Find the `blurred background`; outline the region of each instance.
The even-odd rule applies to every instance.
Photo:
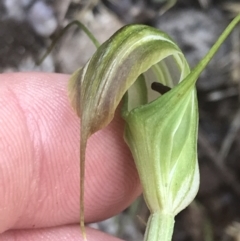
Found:
[[[191,67],[194,67],[210,48],[223,30],[234,16],[240,12],[240,0],[223,0],[97,0],[0,0],[0,72],[35,71],[71,73],[85,63],[96,49],[81,30],[73,27],[61,39],[57,45],[40,66],[36,66],[36,61],[44,54],[47,48],[63,27],[73,20],[80,20],[87,26],[100,42],[104,41],[123,25],[131,23],[140,23],[150,25],[167,32],[179,45],[189,62]],[[201,181],[199,192],[194,202],[177,216],[173,240],[178,241],[240,241],[240,107],[239,103],[240,61],[240,26],[238,26],[224,44],[208,67],[201,76],[197,84],[200,114],[199,143],[199,158]],[[117,216],[105,221],[90,225],[129,241],[137,241],[142,240],[149,213],[141,196],[130,207]]]

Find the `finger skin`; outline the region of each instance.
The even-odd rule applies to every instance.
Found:
[[[47,227],[75,223],[79,223],[79,119],[70,106],[67,95],[67,81],[69,76],[57,74],[27,73],[23,74],[0,74],[0,233],[6,230],[16,228]],[[124,124],[118,113],[111,124],[106,128],[93,135],[89,140],[87,148],[85,192],[85,222],[92,222],[107,218],[119,212],[129,205],[141,192],[138,176],[130,153],[123,139]]]
[[[71,225],[71,226],[62,227],[50,228],[41,229],[25,230],[13,230],[3,233],[5,234],[0,234],[0,241],[43,241],[41,240],[48,241],[85,241],[80,233],[80,231],[79,226],[75,225]],[[86,228],[87,241],[123,241],[123,240],[116,238],[94,229],[90,228]]]

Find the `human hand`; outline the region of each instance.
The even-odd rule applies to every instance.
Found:
[[[69,76],[57,74],[29,73],[19,74],[0,74],[0,234],[0,241],[16,240],[21,241],[41,241],[82,240],[79,224],[79,175],[79,119],[70,107],[67,95],[67,81]],[[141,192],[138,176],[129,150],[123,140],[123,123],[118,112],[115,118],[108,127],[92,136],[88,142],[86,162],[85,201],[85,221],[89,223],[108,218],[118,213],[129,205]],[[88,241],[115,241],[120,240],[96,230],[86,227]]]

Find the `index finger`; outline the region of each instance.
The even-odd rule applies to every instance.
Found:
[[[68,76],[53,74],[27,73],[25,74],[6,74],[0,76],[0,121],[1,125],[0,132],[0,232],[13,228],[48,227],[79,222],[79,119],[71,109],[66,93]],[[85,216],[87,223],[107,218],[119,212],[130,204],[140,192],[140,187],[137,173],[130,153],[123,139],[123,122],[118,113],[114,120],[108,127],[92,136],[89,140],[87,149],[85,193]]]

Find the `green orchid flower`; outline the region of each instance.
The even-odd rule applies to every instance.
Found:
[[[170,37],[164,33],[152,27],[141,25],[128,25],[116,32],[113,36],[100,46],[92,57],[84,66],[73,74],[69,82],[69,96],[72,105],[81,119],[81,136],[80,157],[81,179],[81,206],[80,220],[83,233],[84,233],[84,179],[85,153],[88,139],[92,134],[108,125],[113,118],[115,110],[124,96],[122,115],[126,123],[124,137],[133,155],[143,188],[144,197],[151,213],[144,238],[145,241],[171,241],[174,223],[174,217],[182,210],[192,202],[199,188],[199,175],[197,155],[198,110],[195,86],[197,79],[223,42],[240,20],[240,14],[230,24],[209,52],[197,66],[191,72],[187,62],[182,52]]]

